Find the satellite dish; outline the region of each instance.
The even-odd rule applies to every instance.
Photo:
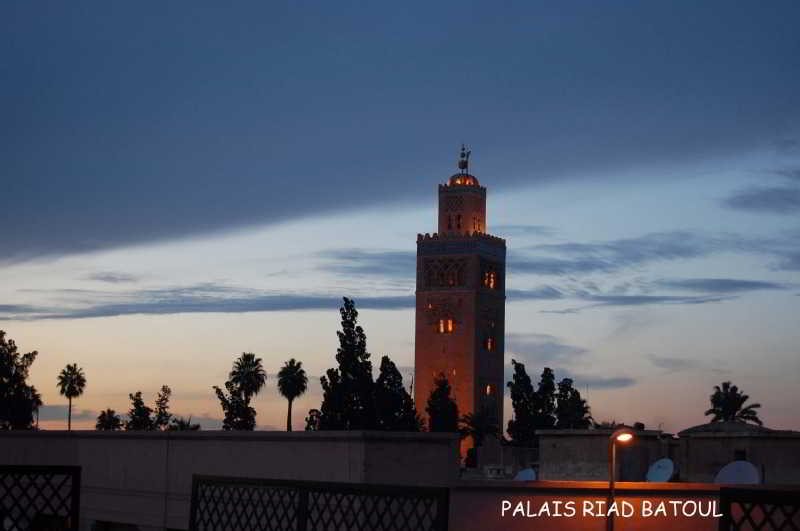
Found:
[[[526,468],[520,470],[513,479],[515,481],[532,481],[536,480],[536,475],[535,471],[531,468]]]
[[[722,468],[717,474],[713,483],[720,484],[761,484],[759,471],[752,463],[742,460],[737,460],[729,463]]]
[[[646,482],[668,482],[675,476],[676,468],[672,460],[668,458],[662,458],[651,464],[646,475]]]

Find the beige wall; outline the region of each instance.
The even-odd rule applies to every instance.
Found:
[[[609,459],[608,454],[610,430],[543,430],[539,432],[539,479],[547,480],[607,481],[609,476]],[[638,432],[633,444],[617,445],[617,479],[623,481],[643,481],[650,464],[657,459],[669,456],[669,445],[666,439],[659,439],[660,432],[647,430]]]
[[[692,435],[680,438],[680,453],[678,458],[682,472],[680,476],[688,481],[712,482],[720,469],[734,459],[737,451],[743,450],[746,454],[746,460],[754,464],[761,472],[763,481],[767,484],[800,484],[800,433],[752,434],[708,433]]]
[[[185,529],[188,524],[192,474],[197,474],[284,479],[412,485],[444,486],[456,481],[458,474],[458,441],[456,435],[373,432],[192,432],[9,432],[0,434],[0,465],[75,465],[82,466],[81,527],[88,530],[94,520],[136,524],[143,527]]]

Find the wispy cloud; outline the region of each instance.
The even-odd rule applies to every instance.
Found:
[[[39,408],[39,420],[43,421],[54,420],[63,420],[66,424],[68,412],[68,405],[44,405]],[[80,410],[73,407],[72,418],[74,421],[83,420],[94,420],[98,416],[98,412],[86,409]]]
[[[586,354],[588,350],[582,347],[568,344],[556,337],[548,334],[534,333],[508,333],[506,337],[506,349],[509,354],[527,361],[542,364],[571,361]]]
[[[768,290],[782,290],[791,289],[791,287],[779,283],[764,281],[723,278],[691,278],[689,279],[664,279],[655,281],[653,284],[658,287],[665,289],[712,293],[725,293],[727,294],[751,291]]]
[[[106,272],[98,272],[90,274],[85,277],[88,280],[115,284],[126,283],[132,283],[138,281],[138,277],[134,275],[120,272],[104,271]]]
[[[800,210],[800,187],[794,186],[752,186],[737,192],[722,201],[723,205],[729,208],[757,213],[782,214],[797,214]]]
[[[713,236],[687,231],[675,231],[647,234],[639,237],[587,243],[573,242],[553,244],[542,244],[525,248],[521,253],[513,255],[510,261],[510,268],[516,272],[552,275],[571,275],[593,273],[608,273],[653,262],[702,257],[717,251],[731,248],[735,243],[730,236]]]
[[[542,225],[532,225],[511,224],[507,225],[495,225],[490,228],[492,233],[505,237],[517,237],[536,236],[549,237],[554,236],[557,232],[555,228],[553,227]]]
[[[339,295],[280,293],[238,288],[209,283],[195,285],[131,291],[121,293],[75,290],[69,290],[75,297],[73,304],[63,304],[47,309],[22,306],[22,311],[14,311],[15,305],[9,306],[10,311],[0,311],[0,318],[27,320],[50,319],[74,319],[142,314],[217,313],[233,313],[335,309],[341,306],[342,299]],[[405,309],[414,307],[414,295],[366,296],[354,297],[359,308],[370,309]]]
[[[721,374],[729,371],[719,363],[709,363],[705,361],[691,358],[667,356],[650,355],[646,357],[655,367],[662,369],[667,373],[671,373],[701,370]]]
[[[367,275],[387,277],[396,277],[408,279],[413,282],[415,278],[416,262],[416,255],[414,251],[389,250],[370,250],[354,249],[328,250],[319,252],[316,256],[329,261],[319,266],[319,269],[350,276],[362,276]]]

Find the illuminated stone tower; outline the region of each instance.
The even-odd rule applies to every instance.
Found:
[[[439,184],[438,233],[417,236],[417,269],[414,397],[419,413],[427,417],[425,410],[435,377],[441,373],[450,381],[461,416],[486,406],[495,416],[501,426],[503,417],[503,390],[505,279],[506,240],[486,234],[486,188],[481,186],[476,178],[468,173],[469,152],[462,146],[458,173],[449,178],[447,184]]]

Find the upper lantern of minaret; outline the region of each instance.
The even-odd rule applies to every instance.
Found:
[[[459,172],[450,177],[447,183],[439,186],[439,217],[438,230],[439,234],[463,234],[486,233],[486,189],[480,185],[478,179],[469,173],[469,160],[471,153],[462,145],[458,166]]]

